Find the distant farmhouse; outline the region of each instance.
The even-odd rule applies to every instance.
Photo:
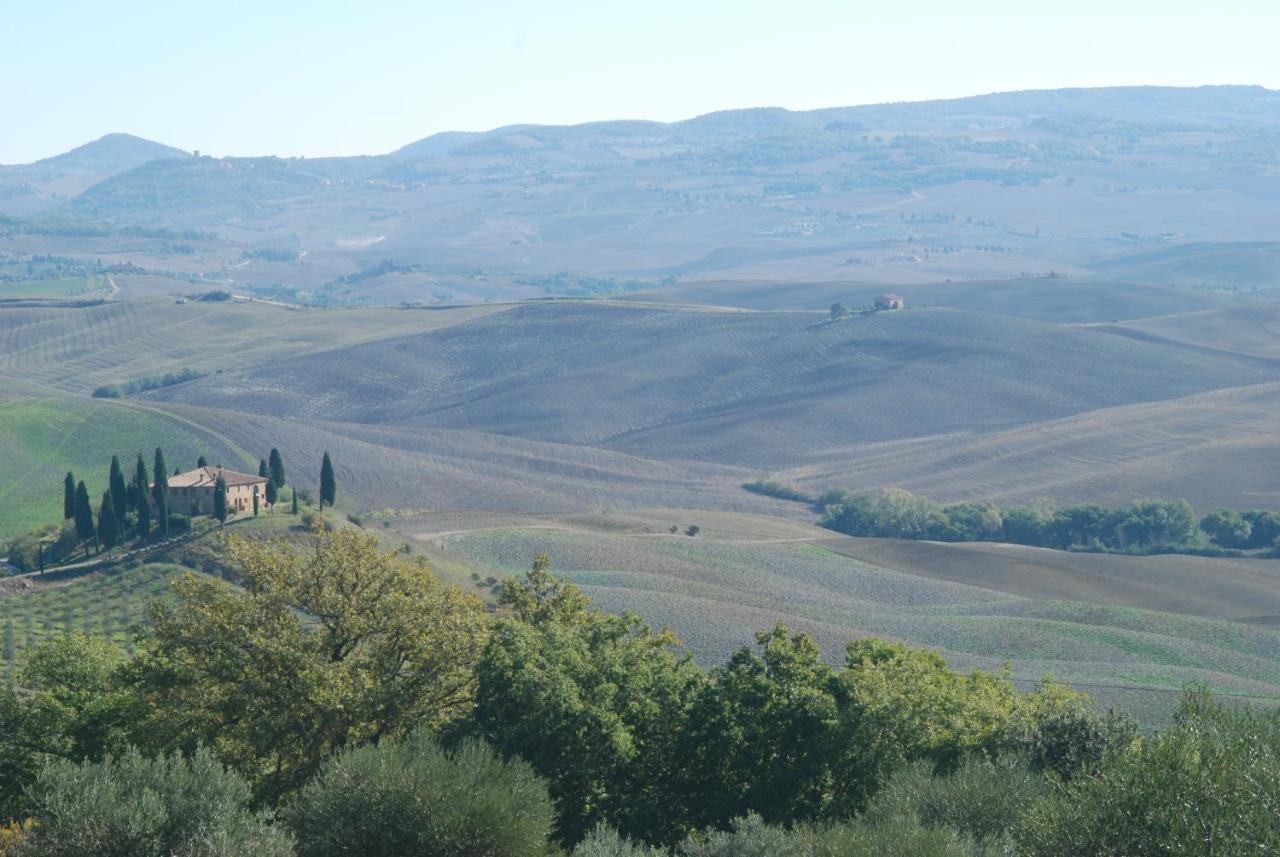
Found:
[[[267,508],[266,495],[267,477],[235,472],[219,465],[201,467],[169,477],[168,483],[171,508],[176,512],[195,515],[209,515],[213,513],[215,486],[220,477],[226,484],[228,513],[233,514],[253,510],[253,497],[258,496],[260,507]]]
[[[883,294],[875,299],[875,310],[896,310],[905,308],[905,301],[901,296],[894,294]]]

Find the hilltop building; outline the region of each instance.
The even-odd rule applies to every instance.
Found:
[[[905,308],[905,301],[901,296],[894,294],[883,294],[875,299],[875,310],[896,310]]]
[[[169,477],[168,483],[171,510],[181,514],[204,515],[212,514],[214,505],[214,493],[217,480],[223,478],[227,489],[227,507],[229,515],[253,510],[253,497],[258,495],[260,507],[266,509],[266,477],[233,471],[218,465],[201,467]]]

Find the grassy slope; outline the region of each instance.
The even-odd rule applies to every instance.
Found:
[[[169,467],[191,467],[200,455],[229,466],[246,467],[254,461],[243,459],[234,445],[198,426],[124,403],[62,396],[0,400],[0,540],[37,526],[62,520],[62,480],[68,469],[84,480],[95,501],[105,489],[110,456],[116,454],[130,474],[136,454],[141,452],[150,469],[155,446],[163,447]]]
[[[254,367],[273,359],[429,330],[495,312],[494,306],[435,311],[394,309],[302,310],[255,302],[191,302],[179,305],[167,298],[145,298],[84,308],[0,308],[0,374],[75,392],[88,393],[96,387],[188,367],[208,373]]]
[[[1025,597],[901,572],[845,556],[818,545],[803,542],[720,540],[713,525],[698,537],[579,530],[492,529],[443,537],[448,548],[471,560],[511,574],[525,569],[536,553],[549,552],[556,568],[581,584],[607,609],[634,609],[653,623],[672,627],[704,661],[715,662],[750,641],[752,633],[780,621],[815,634],[829,657],[837,658],[845,642],[859,635],[887,636],[939,649],[958,666],[996,668],[1009,661],[1013,675],[1030,683],[1047,672],[1081,683],[1135,685],[1144,690],[1093,689],[1098,698],[1128,708],[1151,722],[1165,715],[1177,695],[1163,692],[1199,680],[1220,691],[1280,697],[1280,630],[1231,622],[1123,607]]]
[[[0,282],[0,299],[39,298],[63,298],[82,295],[107,288],[106,277],[74,277],[40,280]]]

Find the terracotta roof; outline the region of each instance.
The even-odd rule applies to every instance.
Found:
[[[256,484],[263,484],[267,483],[267,478],[256,475],[237,472],[218,466],[206,466],[169,477],[168,482],[169,487],[213,487],[220,476],[228,487]]]

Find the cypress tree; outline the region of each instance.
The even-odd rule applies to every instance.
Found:
[[[202,468],[208,466],[206,458],[203,456],[199,456],[197,460],[197,468]]]
[[[151,522],[150,482],[145,463],[140,452],[136,460],[132,489],[134,500],[133,508],[138,515],[137,532],[140,539],[146,539],[150,536]]]
[[[108,491],[104,493],[99,509],[98,536],[100,545],[108,550],[108,554],[115,547],[119,539],[119,523],[116,513],[112,493]]]
[[[155,454],[154,465],[153,469],[156,474],[155,481],[153,488],[153,498],[158,502],[162,493],[167,493],[168,487],[168,472],[163,453],[161,449],[157,447]]]
[[[332,507],[336,497],[336,481],[331,460],[327,450],[323,457],[320,479],[320,508],[323,509],[326,502]]]
[[[258,471],[258,477],[267,478],[269,477],[267,460],[261,458]]]
[[[137,523],[136,527],[138,538],[144,540],[149,537],[151,526],[151,505],[148,498],[145,485],[139,486],[136,482],[133,487],[133,493],[140,498],[136,507],[137,517]]]
[[[112,506],[116,519],[116,529],[117,533],[123,532],[125,515],[128,507],[128,493],[122,470],[117,456],[113,455],[111,460],[109,476],[109,490],[113,501]]]
[[[215,483],[213,503],[213,515],[219,522],[224,524],[228,515],[227,502],[227,487],[223,478],[219,477]]]
[[[298,512],[298,499],[296,486],[291,491],[292,495],[291,512],[292,516],[297,516]]]
[[[256,489],[253,495],[253,513],[255,518],[259,516],[260,498]]]
[[[76,502],[76,482],[72,473],[68,472],[65,477],[64,482],[64,520],[69,520],[75,518]]]
[[[285,487],[285,471],[281,455],[277,449],[273,447],[270,451],[268,458],[269,474],[272,483],[279,489]]]
[[[278,489],[274,481],[269,480],[266,486],[266,501],[269,506],[274,506],[278,500]]]
[[[142,489],[140,499],[146,498],[150,493],[150,480],[142,454],[138,453],[136,462],[134,479],[138,487]]]
[[[162,539],[168,538],[169,532],[169,504],[167,490],[160,493],[159,497],[156,503],[156,529]]]
[[[157,528],[162,538],[167,538],[169,534],[169,512],[167,467],[162,450],[157,446],[154,461],[155,482],[152,488],[152,494],[156,507],[156,522]]]
[[[76,534],[85,547],[85,553],[88,557],[88,541],[96,536],[96,531],[93,518],[93,513],[84,481],[82,480],[77,484],[74,519]]]

